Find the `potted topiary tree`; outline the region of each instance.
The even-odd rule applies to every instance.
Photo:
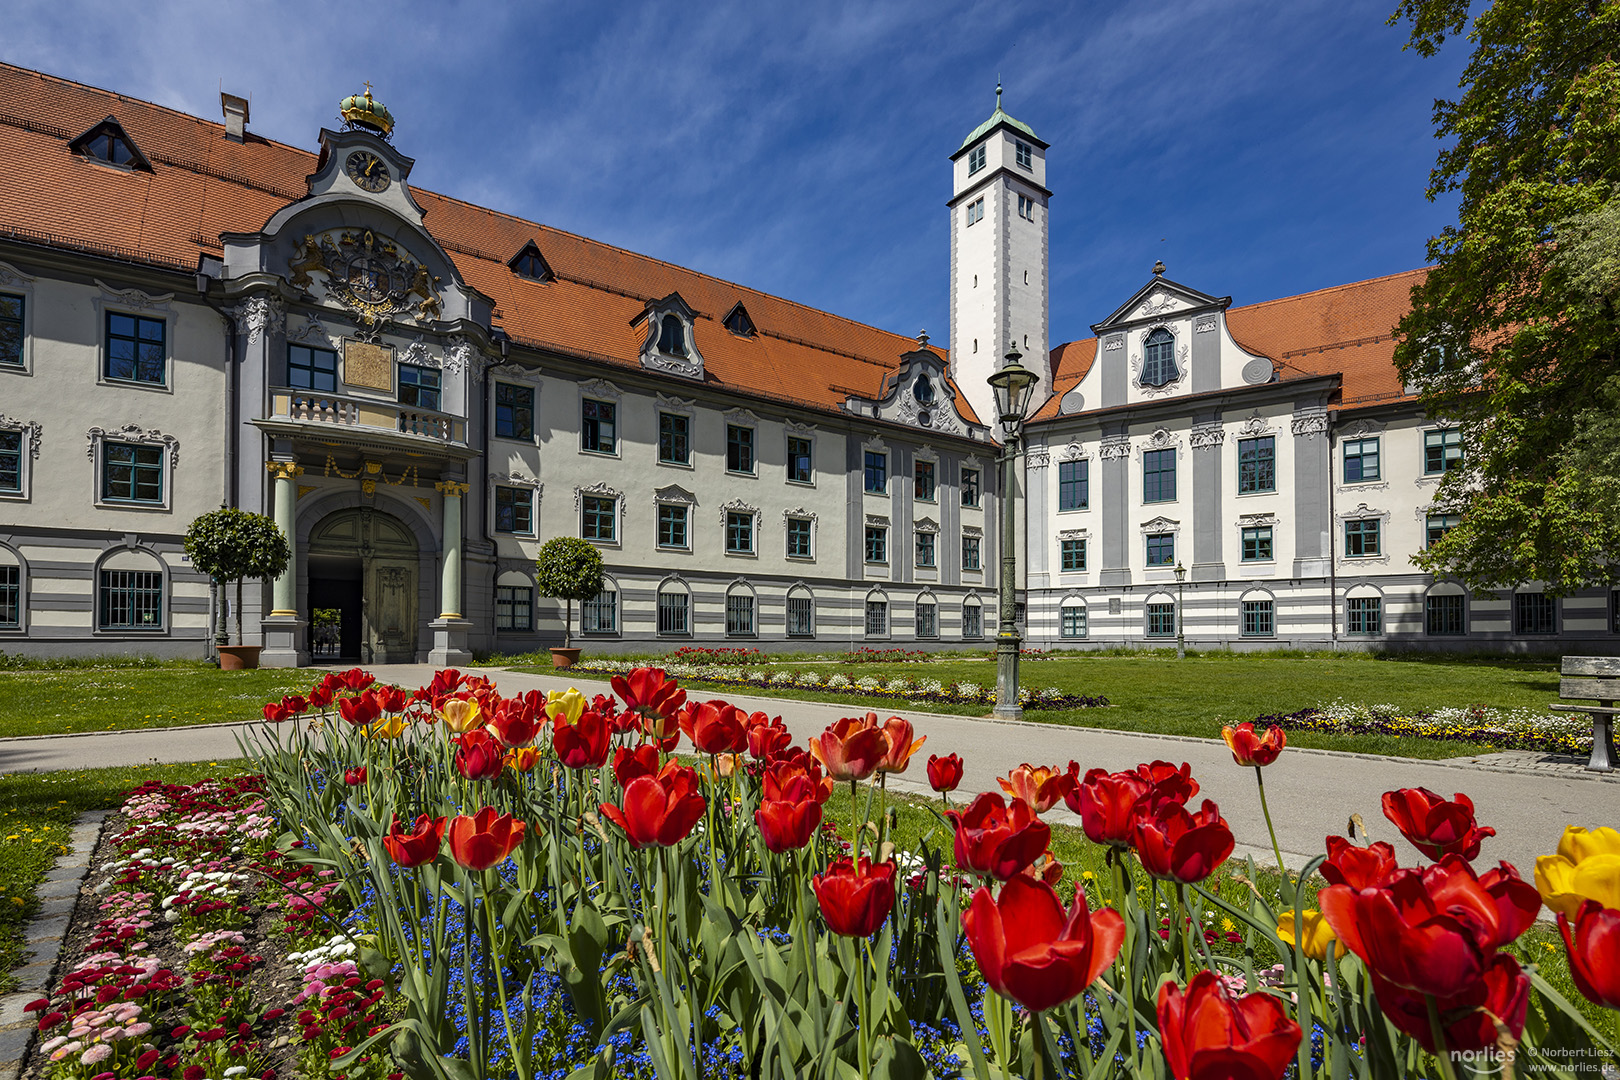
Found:
[[[565,638],[563,647],[550,649],[555,668],[568,668],[577,661],[581,650],[571,646],[572,602],[577,600],[583,603],[601,593],[603,582],[603,566],[601,557],[596,548],[582,539],[571,537],[557,537],[543,544],[536,561],[538,584],[542,595],[565,600]]]
[[[189,526],[183,543],[194,567],[216,580],[222,590],[216,632],[216,643],[221,670],[257,668],[261,646],[243,644],[242,599],[244,578],[270,579],[284,573],[290,557],[290,550],[285,537],[273,519],[264,515],[231,508],[223,508],[199,516]],[[223,585],[235,581],[235,614],[237,645],[230,646],[225,619]]]

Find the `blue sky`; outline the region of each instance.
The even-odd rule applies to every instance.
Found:
[[[1145,0],[1135,3],[903,3],[145,4],[12,1],[0,58],[217,119],[219,89],[252,96],[252,131],[313,150],[320,125],[335,126],[335,103],[369,79],[399,120],[394,142],[417,160],[413,183],[704,271],[894,331],[947,336],[949,154],[992,109],[998,72],[1007,110],[1049,143],[1053,344],[1082,337],[1145,280],[1160,257],[1174,279],[1244,304],[1421,266],[1425,240],[1454,216],[1451,204],[1423,198],[1433,155],[1432,100],[1454,94],[1466,42],[1428,61],[1401,49],[1405,34],[1383,23],[1395,0]]]

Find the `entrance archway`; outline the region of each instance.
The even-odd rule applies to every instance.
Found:
[[[367,664],[414,662],[417,654],[419,557],[417,540],[404,522],[385,512],[365,507],[336,511],[315,524],[307,542],[308,611],[311,655],[317,662],[352,660]]]

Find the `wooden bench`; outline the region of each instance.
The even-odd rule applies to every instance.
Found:
[[[1562,700],[1597,700],[1597,705],[1551,705],[1551,710],[1590,714],[1594,730],[1593,746],[1587,770],[1605,772],[1614,771],[1617,766],[1616,751],[1613,739],[1613,721],[1620,708],[1615,705],[1620,698],[1620,657],[1564,656],[1561,664],[1560,696]]]

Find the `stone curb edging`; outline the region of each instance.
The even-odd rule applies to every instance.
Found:
[[[26,1005],[47,995],[55,976],[62,946],[71,925],[72,915],[106,819],[112,811],[106,810],[82,813],[72,827],[69,853],[61,857],[36,892],[43,902],[40,911],[25,928],[26,964],[13,972],[22,985],[17,992],[0,997],[0,1080],[15,1080],[20,1076],[37,1032],[37,1017],[23,1011]]]

